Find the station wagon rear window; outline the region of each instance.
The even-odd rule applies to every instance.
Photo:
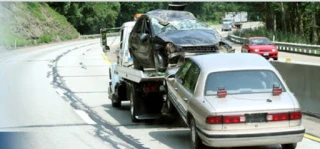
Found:
[[[273,85],[277,84],[278,85],[282,88],[283,92],[285,92],[285,87],[284,89],[283,85],[280,80],[274,72],[269,70],[243,70],[241,71],[233,71],[215,72],[208,75],[205,88],[205,96],[210,96],[215,95],[217,94],[217,90],[223,88],[227,91],[228,94],[240,94],[261,93],[271,93],[273,88]]]

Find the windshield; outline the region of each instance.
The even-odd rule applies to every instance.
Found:
[[[280,87],[284,92],[285,90],[282,84],[279,79],[275,74],[275,73],[269,70],[243,70],[241,71],[233,71],[217,72],[209,74],[207,78],[205,90],[205,95],[208,96],[216,95],[218,89],[220,88],[224,88],[227,92],[229,94],[239,94],[260,93],[267,93],[272,92],[273,86],[275,84],[280,85]]]
[[[256,39],[251,39],[250,41],[250,45],[268,45],[272,44],[270,40],[266,38],[254,38]]]
[[[232,21],[230,20],[223,20],[223,24],[232,23]]]
[[[212,30],[212,28],[208,25],[204,23],[197,20],[188,20],[190,19],[177,20],[164,23],[163,22],[159,22],[159,20],[152,18],[151,20],[152,24],[155,34],[160,34],[158,33],[166,32],[172,30],[186,30],[203,29],[208,29]]]

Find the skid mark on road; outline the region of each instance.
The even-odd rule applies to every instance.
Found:
[[[47,74],[48,80],[53,80],[50,82],[56,90],[59,95],[68,102],[70,102],[70,104],[75,110],[78,114],[85,122],[93,124],[92,126],[96,128],[95,132],[95,136],[104,141],[110,143],[113,147],[117,149],[124,148],[134,148],[145,149],[142,145],[134,140],[133,137],[122,134],[119,129],[111,125],[101,117],[92,109],[82,101],[82,99],[75,95],[75,93],[70,90],[66,84],[64,78],[59,74],[58,67],[58,63],[61,58],[71,52],[75,50],[80,49],[78,47],[67,51],[56,57],[56,59],[52,60],[49,66],[50,70]],[[123,142],[116,141],[119,139],[123,141]],[[89,44],[88,47],[93,44]],[[80,47],[84,48],[85,46]]]

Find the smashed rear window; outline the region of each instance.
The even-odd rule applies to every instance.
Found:
[[[282,84],[279,79],[275,73],[269,70],[245,70],[240,71],[233,71],[217,72],[209,74],[207,78],[205,89],[205,96],[209,96],[216,95],[218,89],[220,88],[224,88],[228,93],[229,94],[239,94],[262,93],[267,93],[272,92],[273,86],[275,84],[280,85],[280,87],[285,93],[285,90]]]

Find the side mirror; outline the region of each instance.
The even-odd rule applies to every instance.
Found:
[[[147,39],[149,35],[145,33],[142,33],[140,36],[140,40],[143,42],[145,42]]]

